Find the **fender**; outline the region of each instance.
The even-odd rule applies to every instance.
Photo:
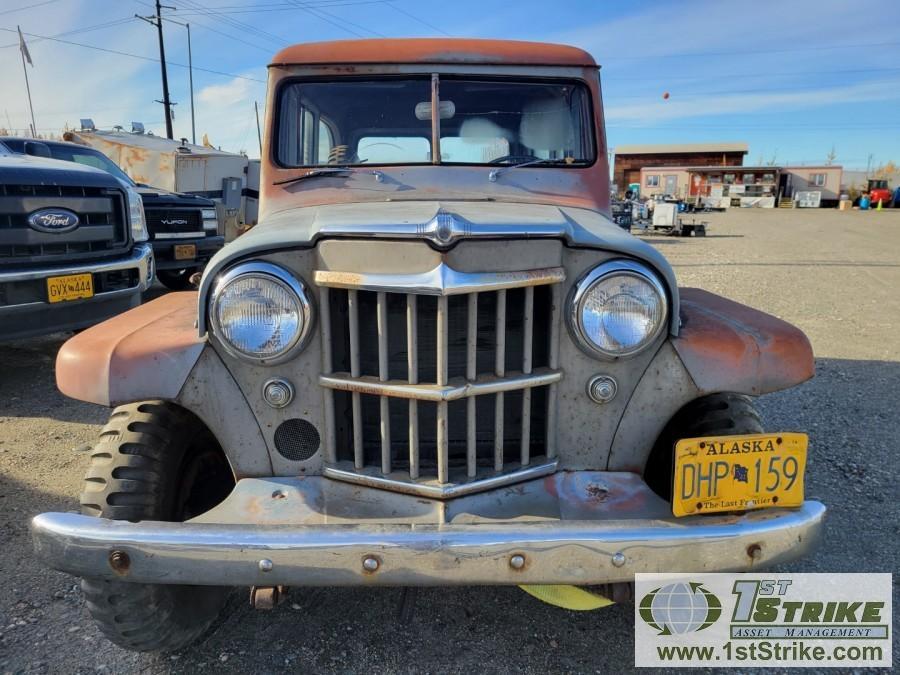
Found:
[[[695,288],[681,288],[680,292],[681,302],[681,329],[678,336],[672,339],[672,344],[700,393],[729,392],[758,395],[792,387],[814,377],[815,369],[812,347],[806,335],[796,327],[773,316],[720,296]]]
[[[67,341],[59,351],[56,363],[57,386],[62,393],[72,398],[109,407],[136,401],[152,399],[175,400],[205,347],[205,339],[198,336],[196,327],[197,307],[197,291],[189,291],[169,294],[121,314],[86,330]]]

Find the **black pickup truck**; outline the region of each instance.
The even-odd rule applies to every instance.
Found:
[[[142,198],[159,280],[170,289],[183,290],[191,287],[190,278],[193,273],[202,269],[208,261],[224,244],[223,228],[218,219],[215,204],[212,200],[195,195],[174,193],[136,183],[109,158],[99,150],[76,143],[26,138],[0,137],[0,143],[15,153],[46,157],[88,165],[107,171],[123,182],[135,188]]]
[[[152,248],[149,244],[140,197],[135,190],[104,171],[45,158],[14,155],[0,145],[0,341],[90,326],[140,304],[142,293],[152,284],[154,271]]]

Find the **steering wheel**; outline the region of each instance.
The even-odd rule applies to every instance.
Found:
[[[513,164],[517,164],[540,159],[533,155],[525,155],[527,154],[519,155],[511,154],[495,158],[487,162],[490,164],[502,164],[506,163]]]

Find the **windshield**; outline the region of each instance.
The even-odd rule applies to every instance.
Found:
[[[289,167],[375,165],[432,163],[433,146],[431,77],[405,79],[347,80],[336,82],[294,82],[285,86],[279,98],[277,159],[281,165]],[[585,166],[594,162],[595,152],[588,89],[579,81],[505,80],[442,78],[439,84],[440,163],[486,165],[519,164],[535,160],[558,160],[561,165]]]
[[[58,160],[69,161],[89,166],[106,171],[129,185],[134,186],[134,181],[110,159],[100,151],[87,148],[82,148],[71,146],[49,144],[51,157]]]

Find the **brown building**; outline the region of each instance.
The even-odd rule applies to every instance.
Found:
[[[724,166],[741,166],[748,151],[748,144],[739,142],[719,143],[669,144],[653,145],[623,145],[615,148],[613,182],[620,192],[625,192],[629,183],[639,183],[641,179],[641,169],[645,167]]]

